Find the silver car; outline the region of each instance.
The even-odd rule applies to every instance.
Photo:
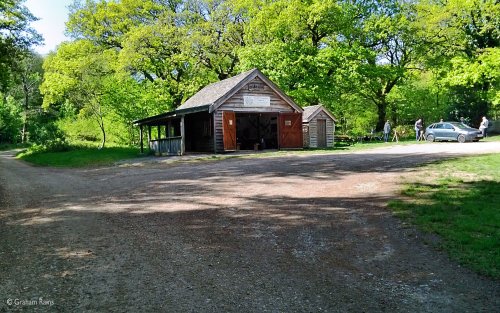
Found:
[[[432,124],[426,128],[425,135],[426,140],[430,142],[437,141],[457,141],[461,143],[468,141],[478,141],[483,137],[482,132],[477,129],[471,127],[459,122],[440,122]]]

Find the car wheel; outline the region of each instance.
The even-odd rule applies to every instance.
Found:
[[[430,134],[426,137],[426,140],[429,142],[433,142],[435,140],[434,135]]]
[[[465,135],[461,134],[462,135],[459,135],[457,139],[458,139],[458,142],[463,143],[467,140],[466,139]]]

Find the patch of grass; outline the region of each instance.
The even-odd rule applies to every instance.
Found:
[[[140,156],[139,150],[134,147],[109,147],[101,149],[90,147],[71,147],[69,151],[57,152],[30,152],[29,150],[16,155],[19,159],[38,165],[44,166],[63,167],[75,167],[98,166],[108,165],[120,160],[135,158]]]
[[[500,135],[496,134],[492,135],[488,134],[486,138],[480,141],[483,141],[490,142],[495,141],[500,141]]]
[[[434,163],[423,168],[432,181],[423,177],[414,182],[408,184],[402,192],[409,200],[392,201],[389,205],[397,216],[412,222],[424,231],[437,234],[442,238],[439,248],[446,250],[452,258],[482,274],[500,279],[500,154],[461,158]]]

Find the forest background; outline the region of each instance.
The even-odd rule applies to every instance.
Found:
[[[337,132],[355,136],[381,130],[387,119],[394,125],[411,127],[418,117],[429,123],[440,119],[457,120],[462,116],[470,126],[478,127],[482,116],[498,121],[500,114],[500,3],[495,0],[180,0],[156,0],[74,1],[65,30],[71,40],[63,43],[53,52],[45,56],[37,55],[32,48],[44,41],[29,24],[36,19],[23,4],[23,0],[5,0],[0,3],[0,143],[32,143],[49,150],[84,141],[130,145],[138,143],[138,131],[132,121],[174,109],[207,84],[230,77],[252,68],[259,69],[302,106],[323,104],[338,118]]]

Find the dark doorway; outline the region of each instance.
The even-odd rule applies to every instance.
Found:
[[[213,138],[213,134],[212,119],[211,115],[205,112],[196,113],[190,114],[185,115],[185,148],[186,152],[214,152]],[[179,135],[180,137],[180,130]]]
[[[242,150],[252,150],[256,148],[261,149],[278,149],[278,115],[271,113],[236,113],[236,125],[237,143]]]

